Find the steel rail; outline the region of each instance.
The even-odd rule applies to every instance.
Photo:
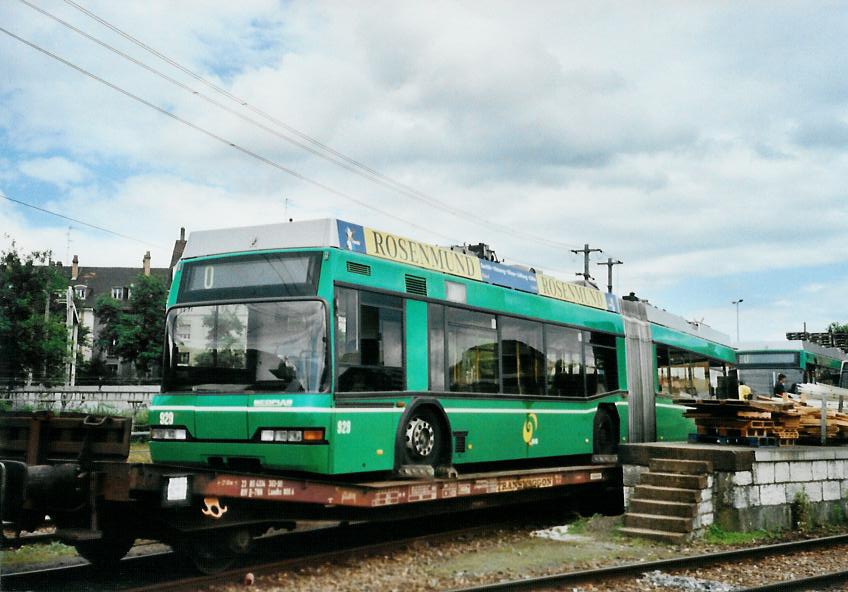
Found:
[[[61,581],[66,578],[78,579],[88,573],[96,571],[96,567],[87,562],[56,566],[30,570],[5,573],[0,576],[0,589],[4,590],[11,589],[43,589],[36,584],[48,584],[52,581]],[[173,551],[159,551],[155,552],[135,555],[123,558],[120,563],[122,567],[151,561],[174,555]]]
[[[842,583],[848,580],[848,570],[844,571],[830,572],[823,574],[761,585],[737,590],[737,592],[785,592],[809,590],[814,589],[819,590],[818,586]]]
[[[532,578],[505,581],[469,587],[454,589],[450,592],[486,592],[541,588],[547,586],[575,583],[609,577],[629,576],[655,570],[688,568],[767,555],[782,553],[831,545],[848,545],[848,534],[824,537],[730,550],[713,553],[647,562],[631,563],[595,569],[568,572]],[[762,590],[789,590],[789,588],[773,587]],[[781,583],[774,586],[787,585]],[[791,588],[798,590],[803,588]]]
[[[197,576],[126,589],[122,592],[177,592],[187,590],[194,590],[203,585],[218,584],[225,582],[240,583],[248,572],[256,576],[333,561],[338,561],[363,555],[383,553],[397,550],[419,542],[438,540],[442,538],[488,531],[512,522],[510,522],[459,528],[421,535],[344,548],[336,550],[290,558],[258,564],[241,566],[217,574]]]
[[[246,573],[263,574],[355,556],[391,551],[422,541],[434,541],[442,538],[487,531],[516,523],[514,519],[457,528],[445,528],[438,531],[410,537],[398,538],[362,545],[343,544],[342,548],[316,553],[305,552],[297,556],[263,563],[246,564],[211,575],[194,575],[169,581],[163,580],[148,584],[121,589],[133,592],[143,592],[165,590],[193,590],[200,586],[225,581],[241,581]],[[77,564],[3,574],[0,589],[52,589],[51,583],[60,582],[68,578],[79,582],[89,575],[94,576],[98,575],[97,568],[87,563]],[[173,551],[125,557],[115,569],[123,571],[136,570],[145,566],[144,561],[156,561],[178,555]],[[338,526],[295,532],[262,538],[267,541],[280,540],[290,536],[324,530],[349,529],[361,525],[364,529],[375,524],[361,523],[357,525]],[[250,562],[250,555],[245,559]]]

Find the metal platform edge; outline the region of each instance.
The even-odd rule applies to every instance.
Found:
[[[456,478],[348,483],[317,478],[254,474],[224,473],[181,466],[136,464],[121,466],[126,472],[126,487],[106,487],[104,491],[117,493],[122,499],[133,491],[162,492],[163,502],[167,502],[167,490],[172,479],[186,479],[186,493],[193,497],[215,498],[233,500],[305,504],[357,508],[373,508],[519,492],[527,490],[558,488],[572,485],[614,483],[620,478],[620,468],[614,464],[567,466],[539,469],[497,471],[460,475]],[[114,465],[103,467],[112,479],[124,479]]]

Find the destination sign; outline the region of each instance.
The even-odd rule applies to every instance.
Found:
[[[340,248],[457,276],[480,281],[513,289],[604,310],[618,311],[617,299],[611,295],[607,295],[595,289],[564,281],[543,274],[482,259],[455,251],[387,233],[337,219]]]

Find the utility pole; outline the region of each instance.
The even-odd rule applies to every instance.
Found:
[[[623,262],[619,260],[613,260],[612,258],[608,258],[607,262],[598,262],[597,265],[604,266],[608,266],[608,292],[613,294],[613,266],[623,264]]]
[[[739,299],[731,302],[736,306],[736,330],[737,344],[740,343],[740,317],[739,306],[745,299]]]
[[[585,244],[583,249],[575,250],[571,250],[572,253],[577,254],[584,253],[584,273],[577,272],[576,275],[584,277],[584,280],[588,282],[589,280],[594,279],[589,273],[590,253],[595,252],[603,253],[602,249],[589,249],[589,243]]]

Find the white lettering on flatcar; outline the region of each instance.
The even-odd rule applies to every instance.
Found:
[[[174,412],[160,412],[159,417],[159,425],[173,425],[174,419]]]
[[[339,420],[337,423],[337,434],[351,434],[351,420]]]
[[[204,274],[204,288],[209,289],[213,288],[214,284],[214,267],[210,265],[205,267]]]

